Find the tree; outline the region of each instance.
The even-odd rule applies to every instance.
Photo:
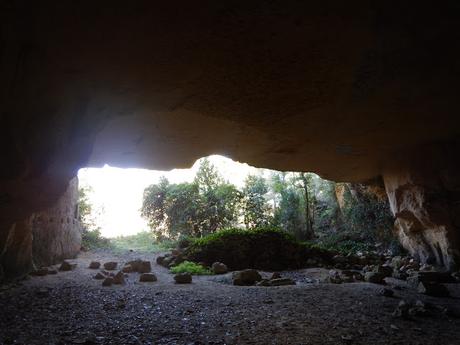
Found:
[[[265,180],[262,176],[248,175],[245,181],[245,185],[243,189],[243,196],[244,194],[243,204],[244,222],[246,227],[250,228],[269,225],[274,220],[270,214],[270,209],[266,199],[266,195],[268,192],[268,187]]]
[[[239,204],[242,195],[233,185],[225,183],[215,167],[207,159],[203,159],[193,183],[170,184],[165,178],[158,183],[147,187],[144,192],[143,205],[141,209],[142,216],[147,219],[152,230],[158,239],[168,238],[175,239],[181,236],[195,236],[199,237],[236,224],[238,218]]]

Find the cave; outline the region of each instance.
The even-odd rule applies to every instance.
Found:
[[[48,0],[35,2],[17,0],[1,2],[0,61],[2,80],[0,88],[2,167],[0,177],[0,277],[13,278],[29,272],[35,263],[50,264],[79,253],[79,237],[75,206],[76,174],[81,167],[111,166],[168,169],[191,166],[196,159],[211,154],[221,154],[258,167],[289,171],[309,171],[333,181],[361,183],[386,193],[395,219],[395,231],[402,245],[421,262],[438,265],[452,273],[460,264],[460,123],[458,99],[458,77],[460,73],[460,7],[455,0],[435,4],[423,1],[346,2],[331,0],[312,3],[299,1],[206,1],[199,4],[189,1],[156,2],[144,0],[128,2],[118,0],[90,2]]]

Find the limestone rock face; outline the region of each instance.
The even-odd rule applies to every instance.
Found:
[[[81,246],[81,234],[82,230],[80,222],[78,218],[78,179],[75,178],[70,181],[66,190],[54,207],[42,212],[34,213],[32,223],[33,248],[32,248],[34,264],[46,266],[51,265],[63,259],[75,257],[79,253]]]
[[[75,177],[69,183],[67,188],[54,207],[33,214],[25,220],[15,223],[5,232],[0,233],[7,236],[4,240],[0,236],[0,264],[3,268],[7,277],[17,276],[28,272],[34,265],[38,267],[52,265],[65,259],[75,257],[81,249],[81,225],[78,219],[78,182]]]
[[[443,163],[439,162],[427,155],[425,164],[420,164],[399,172],[395,171],[384,174],[385,185],[392,211],[396,218],[395,231],[401,243],[409,252],[423,263],[434,264],[450,269],[454,269],[460,264],[460,220],[459,215],[460,193],[460,178],[458,174],[458,168],[455,160]]]

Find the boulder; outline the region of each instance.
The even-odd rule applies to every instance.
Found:
[[[374,270],[374,272],[382,274],[385,277],[383,278],[392,276],[393,270],[393,268],[389,265],[378,265]]]
[[[113,277],[107,277],[103,280],[102,285],[103,286],[110,286],[112,285],[114,281]]]
[[[192,282],[192,275],[189,273],[179,273],[174,276],[174,279],[177,284],[188,284]]]
[[[101,280],[106,278],[106,276],[99,272],[93,277],[93,278],[97,280]]]
[[[58,273],[58,271],[56,269],[52,268],[53,269],[48,269],[48,274],[50,275],[54,275]]]
[[[159,265],[163,265],[163,262],[165,258],[166,257],[161,255],[156,258],[156,263]]]
[[[335,284],[339,284],[343,283],[343,281],[340,276],[340,273],[336,270],[330,270],[329,272],[328,281],[331,283]]]
[[[151,272],[151,265],[150,261],[146,261],[139,259],[138,259],[129,262],[126,264],[132,267],[132,271],[140,273],[147,273]]]
[[[214,262],[212,265],[211,269],[214,274],[224,274],[228,272],[228,269],[226,265],[220,262]]]
[[[246,269],[241,271],[237,271],[233,273],[233,284],[236,285],[253,285],[257,282],[262,280],[262,278],[258,271],[254,269]]]
[[[268,279],[262,279],[262,280],[256,283],[256,286],[262,286],[267,287],[271,286],[270,284],[270,280]]]
[[[384,288],[380,290],[379,291],[379,295],[381,295],[387,297],[393,297],[394,295],[394,291],[392,289],[388,288]]]
[[[126,264],[122,269],[123,272],[125,273],[129,273],[133,272],[133,269],[131,265],[130,264]]]
[[[139,278],[139,281],[142,282],[153,282],[157,281],[157,278],[155,274],[151,273],[142,273]]]
[[[417,288],[417,290],[419,293],[431,296],[440,297],[448,297],[450,294],[448,289],[443,285],[438,283],[426,282],[420,282]]]
[[[115,270],[117,267],[118,263],[116,262],[107,262],[103,264],[104,268],[104,269],[109,270]]]
[[[378,284],[382,284],[386,283],[384,281],[385,276],[383,273],[373,272],[366,272],[364,278],[365,281],[371,283]]]
[[[64,260],[60,266],[59,269],[61,271],[70,271],[74,269],[77,265],[78,264],[70,263],[69,262]]]
[[[116,284],[125,284],[125,277],[123,272],[121,271],[119,271],[113,278],[113,283]]]
[[[101,263],[96,261],[92,261],[92,263],[91,261],[88,267],[90,269],[99,269],[101,265]]]

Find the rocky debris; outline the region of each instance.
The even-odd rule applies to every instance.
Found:
[[[125,277],[123,272],[121,271],[119,271],[113,278],[113,284],[125,284]]]
[[[138,259],[135,260],[131,261],[130,261],[124,266],[131,266],[133,272],[143,273],[147,273],[151,272],[151,265],[150,261]]]
[[[278,279],[273,279],[269,280],[270,284],[270,286],[277,286],[292,285],[296,285],[296,282],[289,278],[276,278]]]
[[[211,267],[212,272],[215,274],[224,274],[228,272],[228,269],[226,265],[220,262],[214,262]]]
[[[100,272],[98,272],[94,277],[94,279],[99,280],[105,279],[106,277],[105,275]]]
[[[385,283],[384,278],[385,280],[385,276],[383,273],[375,272],[366,272],[364,276],[364,280],[367,282],[377,284],[383,284]]]
[[[407,279],[408,284],[417,289],[421,282],[424,283],[455,283],[456,281],[452,275],[447,272],[429,271],[420,271],[416,272],[413,272]]]
[[[103,280],[102,285],[103,286],[111,286],[114,282],[114,281],[113,277],[107,277]]]
[[[88,267],[90,269],[99,269],[101,265],[101,263],[97,261],[94,261],[90,262],[90,263]]]
[[[116,262],[107,262],[103,264],[104,269],[111,271],[109,270],[116,270],[116,269],[118,265],[118,263]]]
[[[74,269],[77,265],[72,263],[72,264],[67,261],[64,260],[60,266],[59,269],[59,271],[70,271]]]
[[[177,284],[188,284],[192,282],[192,275],[189,273],[179,273],[174,276],[174,279]]]
[[[142,273],[139,278],[139,281],[142,282],[153,282],[157,281],[157,278],[155,274],[151,273]]]
[[[359,271],[347,270],[341,270],[343,271],[335,270],[330,270],[329,273],[328,281],[331,283],[338,284],[345,283],[349,283],[357,281],[361,281],[363,280],[363,276]]]
[[[273,280],[273,279],[277,279],[282,278],[281,274],[278,272],[273,272],[273,273],[270,279]]]
[[[46,276],[48,274],[48,270],[45,266],[44,268],[40,268],[31,272],[30,273],[31,276]]]
[[[162,256],[157,257],[156,261],[157,263],[158,264],[167,268],[170,268],[179,264],[185,261],[183,254],[179,251],[174,250],[170,253],[166,254]]]
[[[392,315],[395,317],[404,318],[408,318],[409,316],[409,314],[410,304],[404,300],[401,300]]]
[[[122,269],[123,272],[125,273],[129,273],[133,272],[133,269],[131,265],[130,264],[126,264]]]
[[[233,272],[232,278],[233,280],[233,285],[237,285],[241,286],[244,285],[248,286],[253,285],[257,282],[261,281],[263,279],[262,278],[258,271],[254,269],[245,269],[245,270]]]
[[[382,288],[384,289],[379,290],[379,295],[386,297],[393,297],[394,295],[394,291],[392,289],[388,288]]]
[[[431,296],[440,297],[447,297],[450,295],[449,291],[443,284],[432,282],[420,282],[417,288],[417,290],[419,293]]]

